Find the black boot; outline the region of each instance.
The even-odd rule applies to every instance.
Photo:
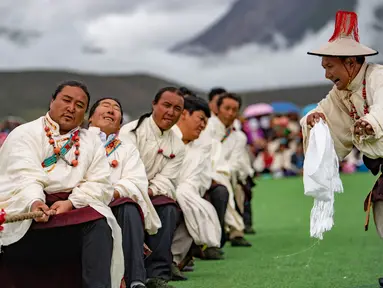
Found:
[[[242,237],[236,237],[232,239],[231,240],[231,245],[234,247],[251,247],[252,245],[251,243],[246,240]]]

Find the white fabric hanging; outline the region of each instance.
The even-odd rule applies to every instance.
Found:
[[[334,192],[343,192],[343,186],[339,174],[339,161],[335,151],[334,144],[328,126],[321,118],[320,121],[311,129],[308,147],[305,155],[303,180],[304,184],[304,195],[314,197],[314,204],[311,211],[310,224],[310,236],[316,238],[323,239],[323,233],[330,230],[333,226],[334,204]]]

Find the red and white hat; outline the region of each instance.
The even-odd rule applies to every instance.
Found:
[[[358,20],[356,12],[338,11],[336,15],[336,19],[334,32],[328,43],[320,48],[319,49],[308,52],[309,55],[324,56],[338,56],[336,57],[345,56],[351,57],[354,56],[370,56],[378,54],[378,52],[364,45],[359,42],[358,25]]]

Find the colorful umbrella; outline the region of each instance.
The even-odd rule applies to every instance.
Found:
[[[244,113],[243,113],[245,118],[257,117],[273,113],[273,107],[269,104],[263,103],[259,103],[257,104],[253,104],[247,107],[244,111]]]
[[[289,102],[272,102],[271,105],[274,111],[274,113],[279,114],[298,113],[300,113],[300,110],[298,106],[293,103]]]

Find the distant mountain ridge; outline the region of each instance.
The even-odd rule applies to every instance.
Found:
[[[11,115],[24,117],[27,120],[32,120],[46,113],[53,91],[59,83],[65,80],[73,79],[83,81],[89,88],[91,95],[91,103],[94,103],[97,99],[108,96],[115,97],[121,101],[124,111],[134,119],[143,113],[151,110],[151,103],[156,92],[161,88],[169,85],[178,87],[183,84],[176,83],[175,81],[162,79],[158,77],[143,74],[137,75],[125,75],[109,76],[82,74],[58,71],[29,71],[27,72],[0,72],[0,118]],[[244,107],[252,103],[263,102],[269,103],[275,101],[291,101],[301,106],[318,101],[324,97],[332,86],[330,85],[316,85],[318,86],[302,87],[263,91],[248,91],[238,92],[243,99]],[[199,91],[189,86],[188,88],[194,90],[201,96],[206,98],[206,91]]]
[[[236,48],[253,43],[263,46],[267,46],[273,49],[279,49],[288,48],[300,42],[307,33],[316,33],[334,19],[334,16],[337,10],[342,10],[355,11],[359,2],[368,6],[369,1],[365,0],[358,2],[358,0],[291,0],[287,1],[283,0],[237,0],[232,6],[230,10],[211,26],[202,31],[194,37],[176,45],[171,50],[172,52],[199,55],[224,53]],[[378,22],[372,26],[376,29],[383,29],[383,5],[375,11],[375,16],[377,21],[381,20],[381,26]]]

